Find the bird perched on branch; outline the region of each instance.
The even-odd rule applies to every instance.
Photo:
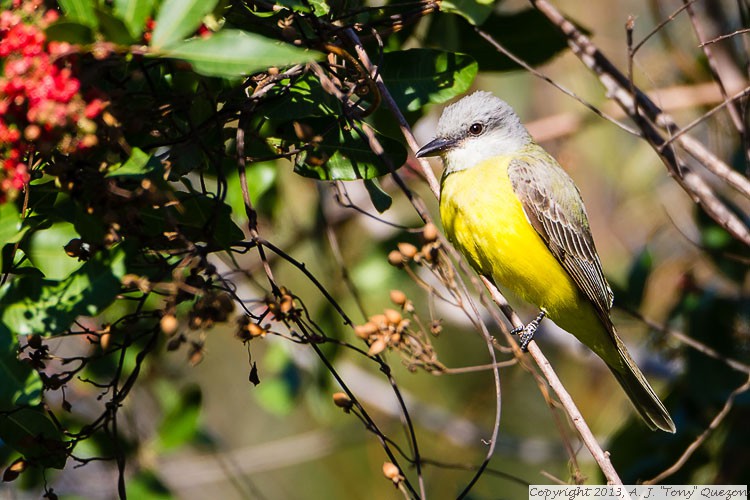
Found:
[[[545,150],[533,141],[514,110],[504,101],[487,92],[480,91],[463,98],[445,109],[438,122],[437,137],[418,151],[417,157],[441,156],[445,168],[441,182],[440,214],[447,236],[479,273],[506,287],[521,298],[539,307],[541,314],[518,332],[524,351],[545,315],[575,336],[598,355],[608,366],[645,422],[653,429],[675,432],[675,426],[668,412],[620,340],[610,317],[613,294],[603,274],[581,195],[571,178]]]

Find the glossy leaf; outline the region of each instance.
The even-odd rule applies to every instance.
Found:
[[[61,469],[65,466],[67,444],[63,441],[59,430],[41,408],[23,407],[6,414],[0,414],[0,439],[7,445],[23,455],[27,459],[45,467]]]
[[[154,0],[114,0],[114,11],[126,25],[130,33],[134,37],[139,38],[143,33],[146,21],[152,12],[154,5]]]
[[[384,54],[381,72],[383,79],[400,108],[414,112],[429,103],[443,103],[469,90],[478,70],[478,66],[474,59],[467,55],[431,49],[412,49]]]
[[[99,27],[99,31],[104,35],[105,39],[120,45],[128,45],[136,41],[136,37],[132,35],[124,21],[115,15],[110,11],[106,9],[96,8],[95,13]]]
[[[491,14],[496,0],[443,0],[440,5],[440,10],[444,12],[454,13],[459,15],[474,25],[482,25]]]
[[[48,40],[65,42],[82,45],[93,43],[94,39],[94,32],[90,26],[77,22],[63,19],[48,26],[45,30],[45,34]]]
[[[482,29],[508,50],[533,66],[543,64],[567,48],[567,39],[549,21],[545,16],[534,9],[527,9],[515,13],[507,14],[493,13],[482,26]],[[480,71],[505,71],[521,69],[515,62],[498,52],[485,40],[478,35],[470,23],[457,16],[436,16],[433,21],[427,39],[438,46],[444,46],[445,33],[455,33],[455,50],[472,55],[478,63]]]
[[[216,7],[218,0],[165,0],[157,12],[154,29],[151,40],[151,46],[157,48],[163,48],[174,44],[193,34],[200,26],[203,18]]]
[[[311,61],[321,56],[317,53],[305,50],[252,33],[230,29],[225,29],[207,38],[195,38],[173,46],[163,54],[167,56],[190,62],[196,72],[208,76],[237,77],[254,73],[272,66],[281,67]]]
[[[95,4],[93,0],[59,0],[59,3],[67,19],[69,19],[91,27],[96,27],[97,23],[97,18],[94,11]]]
[[[56,280],[43,279],[37,275],[27,275],[13,281],[0,299],[0,319],[7,329],[17,335],[26,335],[34,333],[45,335],[52,335],[63,332],[79,316],[92,316],[98,314],[112,302],[120,290],[120,281],[125,272],[125,253],[119,249],[108,252],[99,252],[65,280]]]
[[[364,185],[367,190],[373,205],[379,213],[383,213],[391,207],[392,203],[392,199],[381,187],[377,180],[378,179],[364,179]]]
[[[297,80],[287,91],[263,107],[261,111],[264,117],[279,123],[295,119],[336,115],[340,113],[340,102],[323,89],[319,80],[309,74]]]
[[[67,255],[64,248],[72,239],[77,238],[79,234],[71,223],[55,223],[45,230],[37,231],[31,236],[27,255],[31,261],[42,273],[47,279],[58,280],[63,279],[82,266],[82,262]],[[66,209],[70,204],[63,204]],[[68,213],[73,214],[72,210]]]
[[[382,176],[392,172],[386,162],[373,152],[368,142],[353,128],[348,129],[325,119],[313,119],[304,121],[304,126],[315,133],[319,134],[319,140],[315,139],[309,147],[295,157],[295,172],[303,176],[321,180],[346,180],[369,179]],[[406,150],[398,141],[376,133],[376,137],[384,150],[384,155],[389,159],[394,169],[400,168],[406,160]]]
[[[244,239],[244,232],[231,220],[231,209],[226,203],[189,193],[178,193],[181,202],[176,217],[185,235],[193,241],[202,241],[212,244],[214,248],[228,248],[233,244]]]
[[[12,245],[16,243],[21,239],[28,228],[23,228],[21,218],[16,206],[12,203],[0,204],[0,250],[7,245]],[[0,252],[0,270],[4,269],[6,264],[3,259],[3,252]]]
[[[149,154],[136,147],[132,150],[130,158],[123,164],[119,163],[110,165],[106,173],[106,177],[125,176],[143,176],[151,172],[159,166],[159,162]]]
[[[276,0],[276,4],[298,12],[311,12],[318,17],[328,14],[331,9],[325,0]]]
[[[18,343],[16,339],[6,327],[0,323],[0,381],[0,410],[4,411],[9,410],[15,405],[34,405],[39,403],[41,392],[41,381],[37,372],[33,370],[29,364],[21,362],[18,358]]]

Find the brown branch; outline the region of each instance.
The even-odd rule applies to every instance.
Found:
[[[540,369],[550,386],[554,391],[573,425],[576,429],[585,445],[590,452],[602,471],[609,484],[619,485],[623,484],[617,472],[609,459],[609,454],[603,450],[597,441],[567,390],[557,376],[553,368],[536,343],[533,339],[528,346],[528,351]],[[523,323],[518,316],[513,313],[506,300],[492,282],[482,276],[483,282],[489,291],[492,298],[504,312],[514,327],[524,327]]]
[[[567,37],[569,45],[585,66],[595,73],[606,90],[609,97],[617,102],[620,106],[636,123],[643,133],[644,137],[661,158],[669,173],[691,197],[695,203],[701,206],[708,215],[737,239],[750,247],[750,231],[738,216],[734,214],[701,177],[691,170],[677,154],[671,144],[665,146],[666,141],[659,131],[657,127],[664,129],[670,134],[679,133],[679,128],[671,117],[660,109],[643,91],[632,85],[633,93],[631,93],[631,82],[584,34],[547,0],[530,0],[533,6],[542,13]],[[692,157],[700,157],[714,166],[724,163],[697,141],[690,141],[685,133],[678,141]]]

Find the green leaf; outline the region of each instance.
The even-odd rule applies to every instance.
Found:
[[[303,176],[321,180],[347,180],[370,179],[391,173],[389,166],[371,150],[369,143],[353,128],[346,128],[325,119],[311,119],[303,122],[309,129],[322,135],[320,140],[295,157],[295,172]],[[406,161],[406,150],[400,142],[380,134],[374,134],[384,149],[383,155],[389,158],[394,169],[400,168]]]
[[[123,164],[118,163],[109,166],[105,177],[134,176],[144,176],[160,166],[160,162],[147,153],[136,147],[133,147],[130,158]]]
[[[69,21],[64,18],[48,26],[45,30],[46,39],[63,42],[67,42],[73,44],[84,45],[92,43],[95,40],[93,28],[79,22]]]
[[[28,363],[21,362],[18,358],[18,341],[4,325],[0,323],[0,381],[0,410],[5,411],[12,409],[15,405],[38,405],[41,394],[41,379]]]
[[[184,60],[191,63],[196,72],[208,76],[235,77],[251,74],[273,66],[282,67],[314,60],[322,56],[319,53],[308,51],[252,33],[239,30],[225,29],[207,38],[195,38],[173,46],[162,54],[166,56]]]
[[[274,99],[269,99],[267,103],[258,110],[266,119],[273,120],[277,123],[303,118],[337,115],[341,113],[340,102],[323,89],[319,80],[311,75],[306,75],[295,81],[290,88]]]
[[[478,70],[478,66],[474,59],[467,55],[431,49],[413,49],[387,53],[383,55],[382,76],[384,81],[400,108],[415,112],[428,103],[443,103],[469,90]]]
[[[131,35],[135,38],[140,38],[144,30],[145,24],[153,9],[154,5],[154,0],[114,0],[114,11],[126,25]]]
[[[218,0],[165,0],[159,9],[155,21],[155,26],[151,40],[151,46],[155,48],[165,48],[193,34],[200,26],[203,18],[216,7]]]
[[[95,8],[95,13],[99,26],[100,32],[104,35],[105,39],[119,45],[129,45],[137,40],[130,32],[124,21],[114,15],[110,11],[99,8]]]
[[[226,249],[236,242],[244,240],[244,232],[231,220],[231,208],[226,204],[220,201],[208,198],[197,193],[178,193],[177,195],[181,202],[177,214],[177,220],[186,237],[195,242],[201,241],[210,243],[219,248]]]
[[[11,203],[0,204],[0,271],[5,271],[6,262],[4,262],[2,248],[8,245],[12,245],[19,242],[29,227],[22,227],[22,220],[15,205]]]
[[[159,478],[159,477],[150,470],[140,469],[135,475],[128,479],[127,486],[127,493],[130,498],[145,500],[171,500],[175,497],[169,489]]]
[[[495,0],[443,0],[440,4],[440,10],[444,12],[453,13],[460,15],[474,25],[480,25],[484,23],[490,15],[494,7]]]
[[[324,16],[330,12],[330,8],[325,0],[276,0],[275,4],[279,5],[298,12],[310,12],[312,7],[312,13],[317,17]]]
[[[392,203],[392,199],[381,187],[377,181],[377,179],[364,179],[364,185],[367,190],[373,205],[379,213],[383,213],[391,207]]]
[[[199,420],[202,402],[202,394],[200,388],[196,385],[192,385],[183,390],[178,401],[172,408],[168,410],[159,428],[157,438],[157,443],[161,450],[165,451],[170,450],[187,443],[194,439],[198,432],[199,426]]]
[[[44,467],[49,467],[61,469],[65,466],[67,445],[63,440],[60,432],[44,411],[40,408],[24,407],[4,415],[0,415],[0,438],[5,444],[23,455],[28,460]]]
[[[27,255],[33,264],[49,279],[63,279],[83,265],[80,261],[67,255],[64,248],[72,239],[77,238],[79,234],[71,223],[56,223],[47,229],[37,231],[32,234]],[[73,209],[67,213],[73,214]]]
[[[94,28],[97,26],[97,18],[94,12],[94,8],[95,4],[93,0],[59,0],[58,2],[68,20],[69,19]]]
[[[558,31],[543,14],[534,9],[528,9],[508,14],[492,14],[481,28],[509,51],[533,66],[545,63],[568,47],[566,37]],[[478,63],[480,71],[506,71],[520,69],[517,64],[491,47],[488,42],[478,35],[471,24],[456,16],[434,16],[427,38],[428,42],[444,48],[446,33],[454,33],[457,45],[452,46],[455,50],[472,55]],[[583,32],[589,32],[582,28]]]
[[[36,333],[44,335],[53,335],[65,331],[76,317],[83,316],[94,316],[111,304],[120,290],[120,281],[125,272],[125,252],[118,248],[109,252],[99,252],[66,279],[60,281],[44,279],[36,275],[26,275],[11,282],[0,296],[0,320],[8,330],[17,335],[26,335]]]

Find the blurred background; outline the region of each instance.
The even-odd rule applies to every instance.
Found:
[[[627,484],[650,479],[674,463],[687,446],[700,435],[747,376],[665,334],[662,327],[669,327],[745,364],[750,360],[750,310],[748,306],[747,251],[704,215],[668,173],[651,147],[527,71],[485,72],[480,59],[480,73],[472,88],[491,91],[513,105],[538,141],[565,167],[581,190],[606,276],[615,291],[614,321],[630,351],[671,411],[679,432],[673,436],[647,431],[605,366],[573,338],[546,320],[536,339]],[[327,498],[399,498],[401,494],[380,470],[387,458],[376,437],[355,416],[332,403],[332,394],[342,390],[311,348],[271,334],[242,344],[231,321],[200,333],[206,345],[198,360],[184,348],[159,353],[145,366],[135,389],[123,405],[120,421],[133,457],[129,464],[128,491],[131,498]],[[394,198],[391,209],[378,214],[362,182],[326,184],[295,175],[287,160],[250,165],[248,173],[259,213],[259,233],[307,267],[358,325],[392,305],[390,290],[403,290],[425,324],[440,324],[440,333],[430,338],[439,362],[451,370],[490,363],[486,343],[461,310],[441,299],[441,285],[423,266],[411,265],[413,275],[388,263],[388,254],[404,241],[421,247],[421,219],[391,179],[382,179],[381,187]],[[396,351],[383,352],[407,406],[424,460],[423,473],[429,498],[454,498],[461,492],[486,454],[495,414],[494,378],[489,370],[437,374],[407,368]],[[532,376],[516,363],[501,369],[502,413],[495,455],[469,497],[474,499],[525,498],[528,484],[602,480],[599,470],[561,412],[552,412]],[[632,68],[636,83],[683,126],[722,101],[687,15],[681,12],[637,51]],[[678,1],[638,0],[603,2],[556,1],[554,5],[591,34],[593,42],[623,71],[629,66],[625,23],[632,15],[636,43],[683,5]],[[728,416],[684,466],[664,482],[683,483],[746,482],[750,477],[749,395],[739,393]],[[385,435],[409,451],[398,400],[376,363],[354,351],[327,344],[319,346]],[[536,69],[619,121],[624,116],[605,95],[597,78],[568,50]],[[359,342],[299,269],[280,259],[271,260],[275,278],[299,296],[327,334],[354,344]],[[118,471],[110,462],[93,462],[53,474],[55,491],[67,498],[112,498]],[[743,147],[726,113],[718,112],[690,132],[719,157],[745,171]],[[747,27],[745,2],[694,2],[709,37]],[[741,53],[741,66],[721,65],[729,96],[747,87],[747,53],[747,34],[715,46],[729,60]],[[97,411],[96,388],[80,383],[71,385],[66,395],[77,412]],[[418,176],[411,156],[401,175],[438,220],[437,202]],[[435,106],[412,124],[419,144],[430,141],[443,106]],[[229,203],[241,228],[245,223],[237,175],[229,178]],[[730,203],[747,213],[748,202],[699,169]],[[251,279],[237,279],[237,295],[251,297],[266,293]],[[421,45],[434,19],[425,18],[406,44]],[[511,295],[507,297],[526,322],[537,312]],[[238,266],[254,273],[260,269],[256,255],[239,256]],[[0,497],[25,498],[27,493],[15,486],[0,486]],[[506,0],[497,9],[508,13],[529,7],[527,2]],[[225,259],[214,258],[218,273],[232,270]],[[486,310],[482,315],[494,336],[501,336]],[[437,289],[432,293],[416,282],[413,274]],[[342,206],[343,192],[359,210]],[[255,362],[259,384],[248,381]],[[498,352],[498,361],[512,360],[512,354]],[[483,58],[497,54],[487,45]],[[441,164],[431,164],[439,178]],[[23,479],[31,486],[39,477]],[[415,470],[404,471],[414,481]]]

